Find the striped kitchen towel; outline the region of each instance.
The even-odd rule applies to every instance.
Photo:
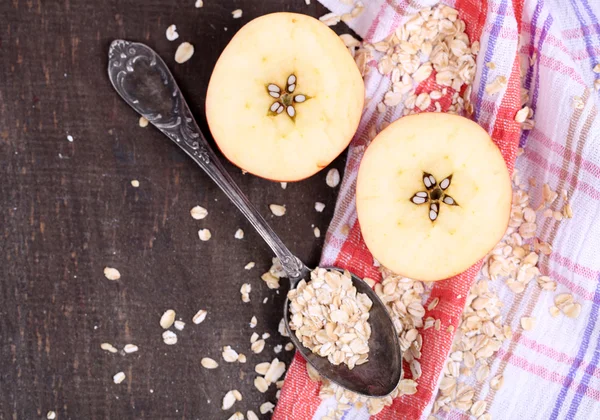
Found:
[[[539,186],[547,182],[556,191],[567,190],[574,218],[562,223],[550,217],[538,220],[536,237],[552,245],[553,253],[540,259],[539,269],[559,284],[556,292],[544,292],[532,281],[522,293],[516,294],[501,280],[490,282],[504,304],[502,316],[515,333],[489,361],[490,377],[504,375],[504,386],[498,390],[491,389],[487,380],[475,385],[475,400],[484,400],[493,419],[600,419],[600,322],[597,326],[600,304],[600,121],[597,117],[598,92],[594,88],[600,67],[600,0],[457,0],[444,2],[458,10],[471,41],[480,40],[480,49],[471,100],[475,108],[472,118],[486,129],[500,148],[510,169],[517,168],[521,179],[535,178]],[[365,79],[368,101],[359,129],[351,145],[334,217],[328,231],[321,264],[345,267],[359,275],[379,278],[372,257],[361,238],[354,201],[358,167],[369,138],[369,130],[374,124],[397,119],[402,113],[401,105],[379,114],[376,107],[389,87],[390,81],[373,67]],[[425,419],[431,414],[442,370],[451,348],[453,335],[446,327],[458,325],[468,292],[479,272],[479,264],[455,278],[435,284],[430,295],[441,299],[433,314],[444,326],[439,332],[432,328],[422,331],[422,374],[416,394],[399,397],[374,419]],[[273,419],[307,420],[323,418],[332,402],[319,399],[319,385],[308,378],[304,361],[297,355],[290,366]],[[425,0],[368,0],[361,14],[348,23],[367,42],[376,42],[385,38],[417,10],[438,3]],[[579,318],[551,317],[549,310],[557,293],[569,293],[583,306]],[[529,92],[528,106],[534,111],[535,127],[521,132],[513,117],[520,107],[521,75],[524,88]],[[505,91],[489,96],[484,88],[498,76],[505,76],[508,82]],[[353,8],[336,0],[319,0],[339,16]],[[350,408],[343,419],[368,419],[366,409]],[[534,329],[525,332],[519,325],[523,316],[535,317],[538,323]],[[465,412],[452,411],[435,413],[436,418],[469,418]],[[532,202],[541,202],[541,187],[531,191]],[[524,152],[516,162],[518,147],[524,148]]]

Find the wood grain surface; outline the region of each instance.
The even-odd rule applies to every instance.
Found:
[[[255,410],[265,401],[275,402],[275,386],[262,395],[253,386],[255,364],[275,358],[274,345],[288,343],[277,331],[287,286],[270,291],[259,278],[270,267],[271,251],[216,186],[192,161],[153,127],[139,128],[137,115],[114,92],[106,75],[108,45],[115,37],[144,42],[156,49],[170,66],[202,128],[207,130],[203,110],[208,79],[221,50],[242,25],[258,15],[279,11],[293,11],[319,16],[327,11],[315,1],[309,6],[302,0],[205,0],[203,9],[195,9],[193,0],[47,0],[4,0],[0,6],[0,419],[41,419],[52,409],[60,419],[226,419],[236,411]],[[314,238],[312,224],[324,233],[332,216],[337,190],[325,186],[325,171],[283,190],[279,184],[248,175],[227,163],[228,170],[293,251],[310,266],[317,265],[324,238]],[[164,345],[158,319],[170,307],[186,325],[175,346]],[[258,317],[257,333],[270,332],[265,350],[257,356],[250,351],[250,318]],[[197,50],[189,63],[175,64],[173,57],[179,42],[191,41]],[[247,355],[247,364],[225,363],[219,354],[226,344]],[[244,399],[227,412],[220,409],[223,396],[229,389],[239,389]],[[99,348],[106,341],[120,349],[129,342],[140,346],[137,354],[111,354]],[[198,221],[190,217],[190,208],[200,204],[209,210],[208,218]],[[286,204],[288,214],[278,219],[269,214],[268,204]],[[108,281],[102,273],[105,266],[117,267],[123,275],[119,281]],[[241,303],[239,289],[244,282],[252,283],[251,303]],[[200,359],[207,356],[220,361],[217,370],[202,369]],[[175,23],[181,38],[174,42],[166,40],[165,29]],[[197,326],[190,319],[201,307],[209,312],[205,322]],[[201,228],[210,228],[213,239],[201,243],[196,232]],[[127,377],[119,386],[111,378],[121,370]],[[315,200],[327,204],[324,213],[314,211]],[[238,227],[246,231],[244,240],[233,239]],[[243,18],[233,20],[231,10],[242,8]],[[293,353],[283,351],[278,357],[288,363]],[[343,155],[331,165],[343,170]],[[249,260],[257,263],[252,271],[243,270]],[[139,180],[139,189],[130,186],[133,179]],[[341,24],[337,32],[348,31]]]

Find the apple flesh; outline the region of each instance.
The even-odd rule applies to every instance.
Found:
[[[328,165],[347,147],[357,129],[364,103],[364,83],[353,59],[342,41],[332,30],[318,20],[305,15],[289,13],[274,13],[257,18],[245,25],[233,38],[220,56],[210,79],[206,100],[206,113],[210,130],[219,148],[230,161],[244,170],[261,177],[278,181],[296,181],[309,177]]]
[[[512,192],[510,177],[502,155],[485,130],[472,121],[456,115],[436,113],[423,113],[402,118],[390,125],[375,138],[365,153],[359,169],[357,184],[357,211],[362,233],[367,246],[377,260],[397,274],[422,281],[435,281],[451,277],[464,271],[483,257],[501,240],[507,228],[510,215]]]

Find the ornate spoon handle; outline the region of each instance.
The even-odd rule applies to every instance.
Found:
[[[298,258],[293,255],[235,183],[226,171],[201,132],[188,107],[172,75],[163,60],[148,46],[123,40],[114,40],[110,46],[108,73],[114,88],[127,103],[178,145],[194,160],[225,193],[251,223],[277,256],[289,277],[293,287],[298,280],[306,276],[309,270]]]

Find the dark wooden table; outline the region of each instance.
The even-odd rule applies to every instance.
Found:
[[[287,287],[270,291],[259,277],[270,266],[271,252],[231,203],[198,167],[155,129],[138,127],[138,117],[114,92],[106,75],[108,45],[115,37],[143,41],[156,49],[170,66],[202,128],[207,129],[203,111],[207,82],[220,52],[242,24],[262,14],[279,11],[293,11],[319,16],[327,11],[314,0],[309,7],[301,0],[205,0],[205,7],[196,10],[193,0],[110,0],[7,0],[0,2],[0,394],[0,419],[40,419],[53,409],[59,419],[227,419],[234,411],[221,411],[221,400],[228,390],[237,389],[244,395],[235,410],[255,410],[265,401],[275,402],[275,386],[263,395],[253,387],[254,365],[275,358],[274,345],[288,342],[276,332]],[[312,223],[324,233],[332,216],[337,190],[325,186],[325,171],[283,190],[279,184],[248,175],[227,163],[228,170],[293,251],[310,266],[317,264],[324,239],[313,237]],[[171,307],[187,324],[175,346],[164,345],[158,318]],[[258,317],[257,333],[270,332],[265,350],[257,356],[250,351],[250,318]],[[190,61],[178,66],[173,58],[178,43],[190,40],[197,50]],[[219,353],[226,344],[247,355],[247,364],[224,363]],[[138,353],[113,355],[99,348],[104,341],[121,348],[129,342],[139,346]],[[198,221],[190,218],[190,208],[200,204],[209,210],[208,218]],[[287,215],[278,219],[269,214],[268,204],[287,204]],[[241,303],[239,289],[244,282],[252,283],[251,303]],[[104,266],[118,267],[122,276],[119,281],[108,281],[103,274]],[[206,355],[221,362],[217,370],[204,370],[199,362]],[[165,29],[175,23],[181,38],[174,42],[166,40]],[[190,319],[201,307],[209,312],[205,322],[197,326]],[[200,242],[197,231],[206,226],[214,235],[209,242]],[[128,378],[119,385],[113,384],[113,374],[123,370]],[[327,204],[324,213],[314,211],[315,200]],[[241,7],[244,17],[233,20],[231,11]],[[238,227],[246,231],[244,240],[233,239]],[[293,352],[283,352],[276,356],[288,363]],[[257,263],[252,271],[243,270],[249,260]],[[331,165],[343,169],[343,155]],[[139,180],[140,188],[132,188],[131,180]]]

